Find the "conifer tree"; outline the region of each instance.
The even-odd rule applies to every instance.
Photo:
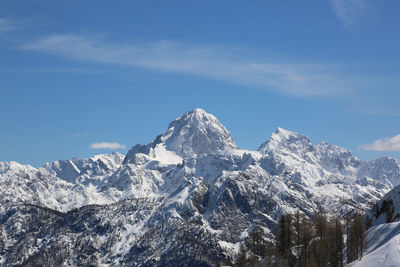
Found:
[[[294,223],[295,233],[296,237],[295,242],[296,247],[299,249],[300,244],[301,226],[301,215],[299,211],[300,210],[297,210],[294,216]]]
[[[301,220],[300,236],[301,242],[301,246],[302,248],[300,258],[300,266],[307,266],[311,263],[310,257],[311,259],[310,243],[314,237],[314,226],[311,220],[305,218]]]
[[[237,267],[243,266],[247,266],[247,261],[246,256],[247,252],[245,246],[242,244],[240,244],[239,251],[236,259],[235,266],[239,266]]]
[[[328,243],[329,241],[329,227],[328,222],[326,218],[326,214],[323,208],[321,207],[320,206],[315,217],[316,234],[319,239],[318,241],[317,256],[316,254],[317,264],[319,266],[326,266],[328,262],[329,249]]]
[[[342,267],[343,265],[343,227],[340,218],[336,214],[330,221],[330,241],[329,245],[330,255],[330,266],[335,267]]]

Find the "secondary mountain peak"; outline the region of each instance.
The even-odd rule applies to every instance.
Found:
[[[273,132],[271,136],[268,141],[264,143],[259,147],[259,151],[265,154],[272,150],[276,150],[276,149],[280,150],[285,149],[295,153],[302,152],[312,151],[314,147],[308,137],[299,133],[278,127],[274,133]]]
[[[74,182],[80,175],[87,175],[91,176],[100,175],[104,175],[117,169],[121,164],[124,156],[118,152],[114,152],[109,154],[100,154],[87,158],[79,159],[81,158],[76,158],[69,160],[58,160],[54,162],[50,163],[46,163],[43,167],[48,171],[53,172],[59,177],[66,181],[70,182]]]

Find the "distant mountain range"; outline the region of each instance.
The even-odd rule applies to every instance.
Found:
[[[321,206],[329,212],[336,212],[342,215],[349,211],[356,209],[366,212],[387,193],[400,183],[400,163],[394,159],[387,157],[369,161],[362,161],[353,156],[349,150],[323,142],[315,147],[305,135],[279,128],[255,152],[238,148],[230,134],[217,118],[201,109],[194,109],[171,122],[166,132],[157,136],[152,142],[146,145],[136,144],[125,156],[118,153],[97,155],[87,159],[59,160],[39,168],[12,162],[0,162],[0,263],[6,266],[22,265],[30,266],[47,261],[55,265],[110,266],[147,266],[212,265],[236,254],[240,244],[255,225],[262,227],[267,238],[274,240],[278,221],[281,215],[299,210],[309,217]],[[373,224],[383,219],[375,216]]]

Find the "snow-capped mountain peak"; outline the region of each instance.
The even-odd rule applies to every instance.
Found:
[[[302,157],[305,153],[314,151],[315,148],[308,137],[299,133],[283,129],[279,127],[271,136],[268,141],[262,144],[258,149],[261,153],[266,154],[275,151],[275,152],[279,151],[284,154],[291,153],[295,154]]]
[[[180,163],[179,158],[194,158],[198,155],[205,154],[211,154],[216,152],[237,149],[237,147],[233,140],[232,136],[214,115],[208,113],[202,109],[198,108],[185,113],[181,116],[170,123],[166,132],[156,137],[154,141],[147,145],[136,145],[129,151],[123,163],[137,162],[135,155],[138,153],[148,154],[154,158],[167,158],[160,155],[161,154],[167,155],[169,159],[176,158],[173,162]]]
[[[193,154],[210,154],[217,151],[232,149],[237,147],[231,135],[215,116],[212,115],[199,108],[198,108],[186,113],[169,124],[168,129],[160,139],[165,143],[167,149],[175,151],[178,154],[184,157],[189,156],[193,156]]]

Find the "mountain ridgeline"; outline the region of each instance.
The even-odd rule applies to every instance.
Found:
[[[0,263],[6,266],[36,266],[40,265],[57,266],[213,266],[235,259],[255,228],[259,229],[265,242],[276,243],[280,217],[298,212],[308,219],[321,208],[328,212],[334,212],[342,216],[354,210],[365,212],[388,192],[400,183],[400,164],[395,159],[387,157],[369,161],[362,161],[353,156],[350,151],[324,142],[315,146],[305,135],[279,128],[255,152],[238,148],[230,134],[217,118],[201,109],[194,109],[171,122],[166,132],[159,135],[148,145],[134,145],[125,156],[119,153],[97,155],[87,159],[60,160],[38,168],[13,162],[0,162]]]

